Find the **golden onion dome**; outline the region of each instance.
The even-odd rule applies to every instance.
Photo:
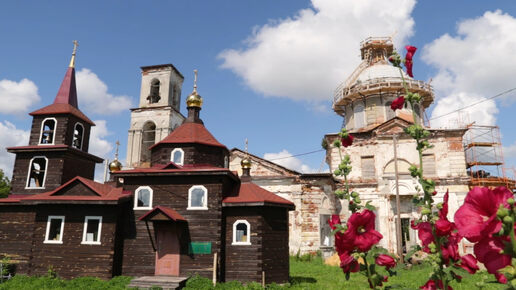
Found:
[[[194,90],[194,92],[187,97],[186,101],[187,107],[201,107],[203,102],[203,101],[202,97],[198,94],[196,90]]]
[[[251,168],[251,161],[250,159],[246,157],[247,158],[242,159],[241,164],[241,165],[243,169],[247,169]]]
[[[118,159],[114,159],[113,161],[109,163],[109,168],[110,172],[120,171],[122,169],[122,165],[121,162],[118,161]]]

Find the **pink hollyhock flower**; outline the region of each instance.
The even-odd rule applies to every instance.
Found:
[[[345,245],[354,245],[355,248],[362,252],[365,252],[371,249],[371,247],[379,242],[383,237],[380,233],[375,230],[375,214],[371,211],[367,209],[361,212],[357,212],[352,214],[347,223],[348,229],[345,233],[342,234],[343,242],[341,242]]]
[[[360,270],[360,266],[358,262],[347,252],[343,252],[342,254],[338,254],[341,262],[340,266],[344,273],[353,272],[357,272]]]
[[[403,108],[404,104],[405,101],[404,96],[401,96],[397,98],[391,103],[391,109],[394,111],[398,110]]]
[[[504,187],[498,187],[493,190],[486,187],[475,187],[469,191],[462,206],[456,211],[454,220],[460,234],[472,242],[477,242],[484,238],[500,231],[501,227],[501,221],[498,220],[496,214],[500,204],[502,204],[508,208],[507,199],[513,197],[513,193]]]
[[[456,266],[458,266],[464,269],[470,273],[470,274],[474,274],[479,268],[477,264],[477,260],[473,255],[469,254],[468,254],[461,257],[461,263]]]
[[[412,219],[411,224],[411,226],[413,229],[418,231],[418,236],[422,243],[423,249],[423,251],[428,252],[429,252],[429,250],[428,245],[433,242],[434,242],[434,237],[432,231],[432,225],[428,222],[421,222],[416,225]]]
[[[351,252],[355,247],[352,241],[350,241],[343,239],[343,235],[340,231],[335,234],[335,247],[339,255]],[[332,215],[328,222],[333,231],[337,228],[336,225],[341,223],[339,215]]]
[[[417,49],[416,47],[407,45],[405,47],[407,51],[407,53],[405,57],[405,65],[407,73],[410,77],[413,77],[412,68],[413,64],[413,60],[412,59]]]
[[[449,221],[447,217],[448,211],[448,207],[449,193],[448,190],[444,196],[442,208],[439,211],[439,218],[436,222],[435,225],[436,229],[436,233],[437,235],[442,237],[444,236],[448,236],[456,227],[454,223]]]
[[[499,253],[504,249],[504,243],[508,241],[508,237],[492,237],[483,239],[474,246],[474,252],[478,260],[479,261],[484,264],[489,273],[494,274],[499,282],[506,283],[507,281],[506,277],[502,274],[498,273],[497,271],[511,264],[511,256]]]
[[[340,217],[341,216],[333,214],[332,216],[331,214],[331,219],[328,219],[328,223],[333,231],[334,229],[335,231],[337,223],[338,224],[341,224]]]
[[[351,146],[353,142],[354,138],[351,134],[347,134],[347,137],[345,137],[341,138],[341,144],[345,147]]]
[[[396,266],[396,262],[395,259],[388,255],[382,254],[375,259],[375,264],[379,265],[380,266],[385,266],[387,270]]]
[[[432,290],[443,289],[444,287],[444,286],[441,280],[438,280],[437,283],[433,280],[428,280],[426,284],[420,287],[420,289],[427,290]],[[454,289],[450,286],[447,286],[448,290],[452,290]],[[436,287],[439,286],[439,288]]]
[[[462,238],[458,233],[451,233],[448,237],[447,241],[441,246],[441,250],[443,258],[443,262],[448,265],[450,258],[454,261],[458,261],[460,258],[459,250],[458,248],[458,244]]]

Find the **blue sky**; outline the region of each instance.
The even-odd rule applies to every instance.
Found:
[[[181,112],[186,113],[184,99],[191,92],[194,68],[199,70],[198,90],[205,100],[201,116],[206,126],[218,140],[229,148],[242,147],[248,137],[250,153],[275,158],[319,150],[324,134],[338,131],[343,120],[331,110],[332,92],[339,83],[345,80],[359,63],[359,41],[369,36],[394,35],[397,48],[410,44],[418,47],[414,67],[415,78],[432,82],[436,91],[436,100],[426,113],[431,118],[491,96],[516,86],[516,59],[513,48],[516,44],[516,4],[511,1],[416,1],[411,0],[375,1],[314,0],[310,1],[199,1],[8,1],[0,3],[0,130],[2,147],[27,144],[31,119],[27,113],[53,102],[70,58],[73,39],[79,40],[76,66],[78,81],[79,107],[98,124],[92,145],[93,153],[112,159],[115,140],[121,141],[120,156],[124,162],[130,114],[128,108],[137,106],[140,87],[140,66],[171,63],[185,75]],[[516,92],[506,95],[468,109],[461,118],[479,123],[498,124],[501,129],[508,167],[516,165],[516,134],[513,129]],[[309,171],[325,169],[324,152],[277,160],[294,169]],[[13,157],[2,150],[0,154],[0,167],[11,175]],[[431,120],[431,124],[449,126],[453,115],[437,120]]]

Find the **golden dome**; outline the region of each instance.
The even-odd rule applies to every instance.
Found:
[[[121,162],[118,161],[118,159],[114,159],[113,161],[109,163],[109,168],[110,172],[120,171],[122,169],[122,165]]]
[[[203,102],[203,101],[202,97],[198,94],[196,90],[193,90],[195,91],[191,93],[186,100],[187,107],[201,107]]]
[[[250,159],[246,157],[247,158],[242,159],[241,164],[242,168],[245,169],[251,168],[251,161]]]

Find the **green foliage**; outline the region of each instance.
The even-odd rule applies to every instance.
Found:
[[[4,198],[7,197],[9,192],[10,192],[11,184],[10,180],[6,177],[3,171],[3,170],[0,169],[0,198]]]
[[[132,278],[133,277],[121,276],[115,277],[109,281],[105,281],[101,279],[92,277],[82,277],[70,280],[65,280],[57,278],[52,278],[47,276],[37,277],[33,277],[22,275],[16,275],[7,282],[0,284],[0,290],[9,289],[23,290],[44,289],[70,290],[81,289],[97,289],[101,290],[106,289],[114,290],[121,289],[119,290],[126,289]]]

